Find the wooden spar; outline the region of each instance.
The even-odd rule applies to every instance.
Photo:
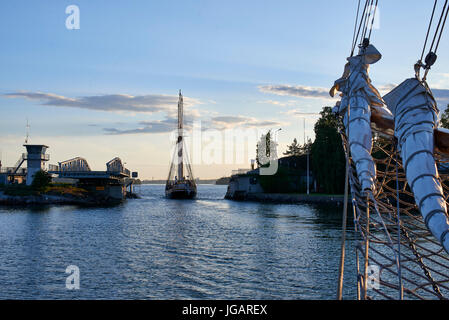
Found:
[[[434,151],[441,154],[449,156],[449,130],[442,128],[435,128],[434,131],[434,145],[435,143]],[[394,119],[390,118],[383,117],[381,113],[373,111],[376,110],[373,107],[372,111],[373,110],[371,117],[371,121],[375,126],[379,130],[384,132],[389,131],[394,132]]]
[[[184,175],[183,170],[183,143],[184,145],[183,138],[183,98],[181,92],[181,90],[179,90],[178,111],[178,138],[177,142],[178,146],[178,178],[179,180],[183,180]]]
[[[449,156],[449,132],[442,128],[438,128],[434,130],[435,147],[435,151],[436,151],[442,154],[447,155]]]

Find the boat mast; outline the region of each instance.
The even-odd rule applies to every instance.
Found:
[[[177,141],[178,147],[178,180],[182,180],[184,175],[183,172],[183,119],[183,97],[181,93],[181,90],[179,90],[178,111],[178,137]]]

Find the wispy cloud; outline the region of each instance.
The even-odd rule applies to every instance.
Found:
[[[446,107],[449,102],[449,89],[439,88],[431,88],[431,90],[436,100],[440,107]],[[386,94],[392,90],[398,85],[394,84],[389,83],[391,84],[386,84],[378,87],[378,89],[382,96]]]
[[[306,86],[300,85],[291,85],[281,84],[279,85],[263,85],[258,87],[261,92],[274,94],[282,96],[292,96],[304,98],[312,98],[329,99],[333,99],[329,95],[329,88],[315,87]]]
[[[378,90],[381,95],[383,96],[389,92],[396,87],[396,85],[391,83],[389,83],[377,87]]]
[[[217,116],[209,119],[201,120],[201,130],[222,130],[239,128],[243,129],[254,128],[277,127],[286,124],[281,122],[268,120],[260,120],[252,117],[234,116]],[[113,135],[138,134],[165,133],[171,132],[177,128],[177,118],[165,118],[167,119],[152,121],[142,121],[138,123],[138,127],[133,129],[103,128],[104,134]],[[183,123],[186,130],[190,130],[193,125],[193,120],[191,119]]]
[[[119,135],[132,134],[155,133],[165,133],[173,131],[176,127],[176,123],[171,119],[164,119],[166,120],[146,121],[142,121],[138,123],[139,127],[132,129],[105,128],[102,130],[108,135]]]
[[[449,89],[432,89],[432,91],[438,104],[442,107],[444,106],[445,108],[449,103]]]
[[[299,109],[295,109],[293,110],[289,110],[281,113],[291,116],[296,117],[305,117],[313,116],[317,116],[321,115],[317,112],[307,112]]]
[[[284,124],[281,122],[269,120],[261,120],[254,118],[250,117],[236,116],[218,116],[211,118],[211,125],[212,129],[216,129],[221,130],[238,127],[247,128],[252,128],[269,127],[280,126]]]
[[[113,112],[153,113],[162,111],[175,112],[177,106],[178,96],[174,95],[151,94],[134,96],[125,94],[114,94],[76,97],[76,98],[67,97],[51,93],[33,92],[20,91],[3,94],[7,98],[21,98],[29,100],[36,101],[45,106],[64,107],[78,108],[91,110]],[[202,103],[198,100],[186,97],[183,99],[186,107]]]
[[[284,101],[270,100],[264,100],[262,101],[258,101],[258,103],[263,104],[269,104],[282,107],[297,105],[300,102],[293,100]]]

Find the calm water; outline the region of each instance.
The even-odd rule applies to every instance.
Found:
[[[227,186],[199,185],[197,200],[184,201],[168,200],[163,197],[164,186],[159,185],[147,185],[136,188],[142,199],[128,201],[122,205],[110,208],[81,208],[70,206],[49,207],[42,209],[16,209],[0,207],[0,299],[245,299],[334,299],[336,294],[341,228],[341,207],[323,208],[306,205],[277,205],[228,201],[223,199]],[[345,275],[345,298],[355,298],[355,278],[352,251],[349,249]],[[65,289],[66,268],[71,264],[80,268],[80,290]],[[351,233],[347,248],[352,248]]]

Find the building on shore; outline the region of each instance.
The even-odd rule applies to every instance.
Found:
[[[52,177],[52,181],[55,183],[71,184],[86,190],[91,194],[104,198],[109,198],[117,200],[121,200],[126,198],[128,194],[132,194],[134,181],[138,176],[137,172],[130,172],[124,165],[120,158],[117,157],[106,163],[106,171],[92,171],[88,163],[84,158],[78,157],[57,163],[58,165],[49,164],[47,169],[46,162],[50,161],[50,156],[46,152],[49,147],[47,145],[27,144],[23,144],[28,152],[22,154],[19,159],[13,167],[2,167],[0,161],[0,184],[25,184],[29,186],[32,184],[35,174],[41,170],[49,173]],[[21,166],[26,162],[26,167]]]
[[[311,170],[307,170],[307,158],[305,154],[301,156],[289,156],[278,159],[278,167],[277,172],[273,175],[260,175],[260,168],[251,170],[245,169],[241,169],[233,171],[228,186],[227,192],[225,198],[237,200],[243,200],[252,194],[271,193],[304,193],[316,191],[316,180]]]
[[[45,153],[49,147],[45,145],[29,144],[22,145],[26,148],[27,152],[21,154],[16,164],[12,167],[2,167],[1,162],[0,163],[0,184],[20,184],[25,183],[30,186],[37,171],[45,170],[45,163],[50,159],[48,154]],[[22,165],[26,162],[28,167],[22,169]]]

